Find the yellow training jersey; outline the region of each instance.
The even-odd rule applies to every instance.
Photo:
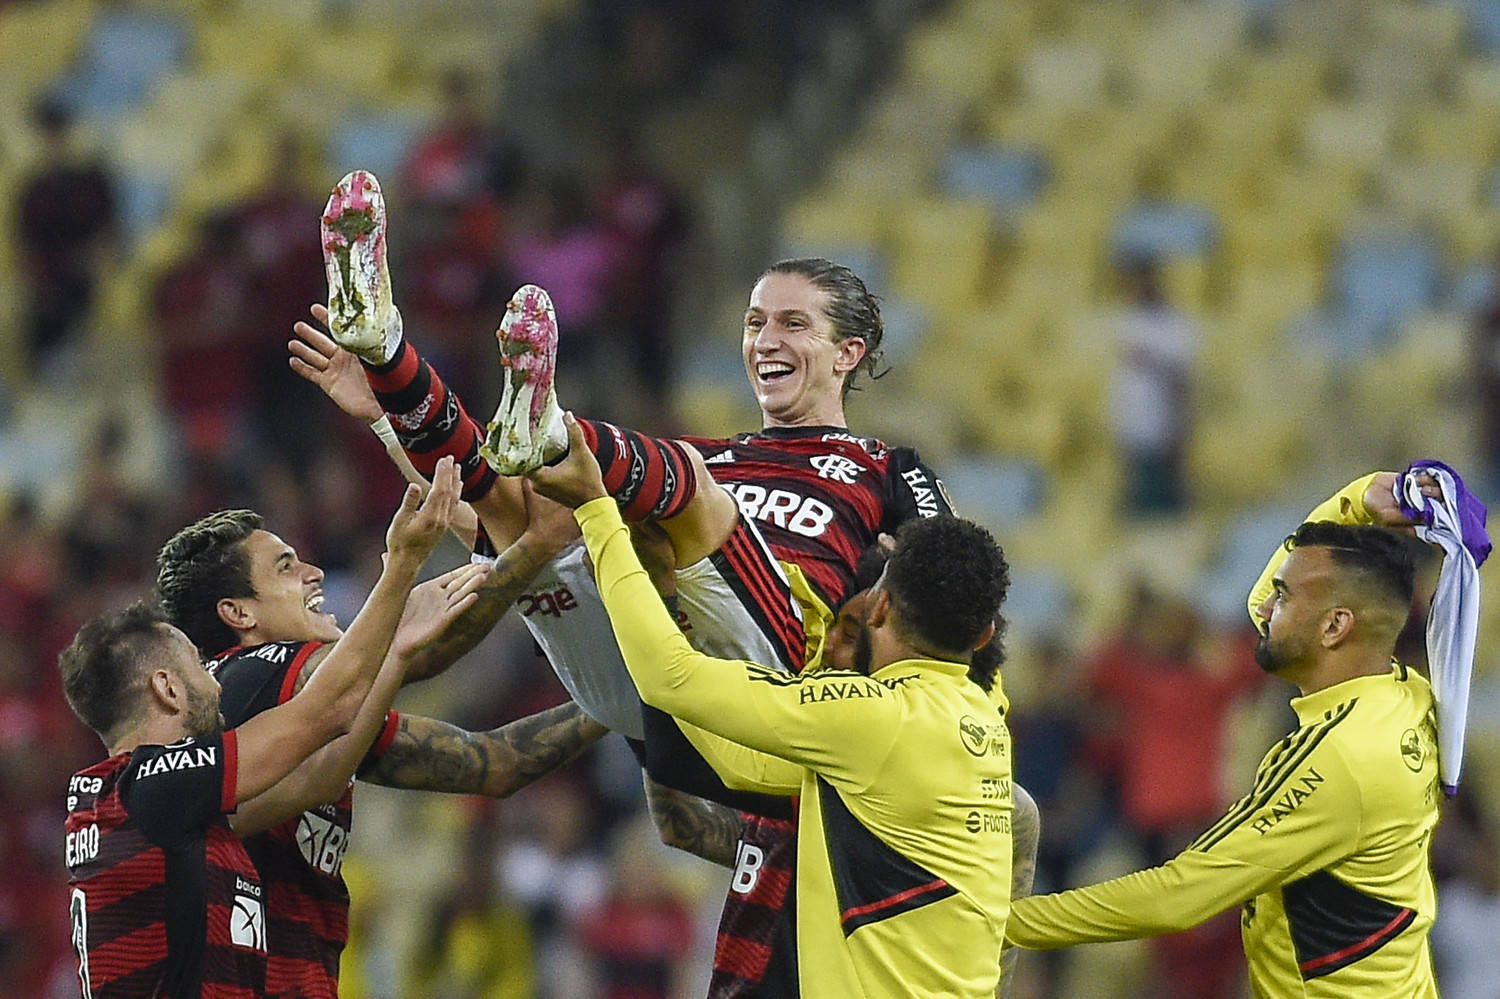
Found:
[[[1134,938],[1186,929],[1233,905],[1242,904],[1242,937],[1254,994],[1262,999],[1355,999],[1437,997],[1427,942],[1436,904],[1427,855],[1440,801],[1432,688],[1421,674],[1395,663],[1389,674],[1357,677],[1291,701],[1301,725],[1268,752],[1258,768],[1254,788],[1180,855],[1162,866],[1087,888],[1017,901],[1006,932],[1013,943],[1032,948],[1053,948],[1086,942]],[[1355,524],[1374,522],[1361,499],[1373,476],[1357,479],[1312,511],[1306,519]],[[1289,553],[1279,546],[1249,596],[1251,617],[1272,590],[1271,580]]]
[[[1428,864],[1428,844],[1439,814],[1432,690],[1418,673],[1397,665],[1390,674],[1358,677],[1292,701],[1302,725],[1265,754],[1252,790],[1180,855],[1162,866],[1089,887],[1016,901],[1006,933],[1017,945],[1043,949],[1171,932],[1194,926],[1226,908],[1243,903],[1242,934],[1254,995],[1267,999],[1436,997],[1427,937],[1435,912],[1435,894]]]
[[[585,504],[576,511],[626,665],[646,702],[675,715],[730,787],[800,796],[796,883],[798,963],[802,995],[839,998],[994,997],[1010,889],[1011,758],[1009,733],[992,698],[967,678],[966,664],[922,659],[891,664],[871,675],[827,670],[793,676],[757,664],[709,658],[693,650],[674,625],[636,558],[615,503],[606,499]]]

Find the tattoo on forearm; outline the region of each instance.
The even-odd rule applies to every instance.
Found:
[[[524,542],[518,542],[500,554],[488,577],[479,588],[477,600],[459,617],[445,628],[441,636],[427,644],[412,656],[406,671],[408,681],[435,675],[473,649],[493,628],[503,614],[526,589],[547,560]]]
[[[733,809],[659,784],[646,776],[644,780],[648,806],[663,842],[725,867],[733,866],[742,824],[740,814]]]
[[[571,702],[487,732],[469,732],[442,721],[403,714],[395,739],[373,766],[361,773],[362,779],[389,787],[504,797],[570,761],[609,731]]]
[[[1013,839],[1011,895],[1012,901],[1032,894],[1040,832],[1039,808],[1033,798],[1018,784],[1012,782],[1013,806],[1011,826]],[[1009,999],[1014,993],[1015,972],[1022,948],[1008,947],[1001,952],[1001,985],[998,995],[1000,999]]]

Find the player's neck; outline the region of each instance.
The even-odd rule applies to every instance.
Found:
[[[1390,671],[1390,657],[1362,652],[1346,656],[1330,657],[1312,665],[1300,676],[1286,676],[1288,680],[1296,684],[1306,696],[1358,677],[1384,674]]]
[[[783,418],[778,417],[763,410],[763,429],[811,427],[828,427],[847,428],[847,421],[842,401],[840,400],[816,408],[808,412]]]
[[[179,717],[154,714],[134,727],[118,735],[106,744],[110,757],[130,752],[141,745],[169,745],[185,737],[187,733]]]

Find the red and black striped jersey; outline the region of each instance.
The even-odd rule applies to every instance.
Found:
[[[340,871],[352,824],[352,794],[347,788],[338,800],[304,812],[302,816],[245,839],[245,847],[262,877],[266,892],[268,959],[266,985],[270,996],[296,996],[300,999],[336,999],[340,956],[347,940],[349,895]],[[289,699],[296,691],[300,671],[321,643],[288,641],[232,648],[207,664],[222,687],[221,710],[228,725],[236,725]]]
[[[70,874],[72,939],[78,954],[81,995],[87,999],[246,999],[265,995],[266,949],[263,884],[248,854],[223,817],[236,806],[237,735],[230,731],[209,737],[185,739],[167,746],[143,745],[74,774],[68,786],[65,857]]]
[[[798,565],[831,609],[848,597],[858,558],[884,532],[892,532],[905,520],[954,512],[940,481],[911,448],[891,448],[877,439],[857,436],[844,428],[828,427],[769,428],[728,439],[682,438],[701,452],[714,479],[734,494],[743,514],[754,521],[778,560]]]
[[[702,453],[713,478],[734,495],[744,516],[753,519],[776,559],[797,565],[830,609],[836,609],[851,593],[856,562],[883,532],[890,533],[911,518],[953,513],[952,505],[939,479],[910,448],[896,448],[838,427],[769,428],[728,439],[683,438]],[[793,886],[796,850],[796,821],[744,811],[735,868],[718,931],[709,999],[751,999],[755,997],[792,997],[798,995]]]

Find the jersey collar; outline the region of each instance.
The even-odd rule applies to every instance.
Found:
[[[1361,696],[1373,695],[1389,690],[1395,677],[1397,667],[1393,666],[1390,672],[1355,677],[1307,695],[1292,699],[1290,703],[1302,723],[1309,723],[1320,719],[1324,713],[1343,703]]]

